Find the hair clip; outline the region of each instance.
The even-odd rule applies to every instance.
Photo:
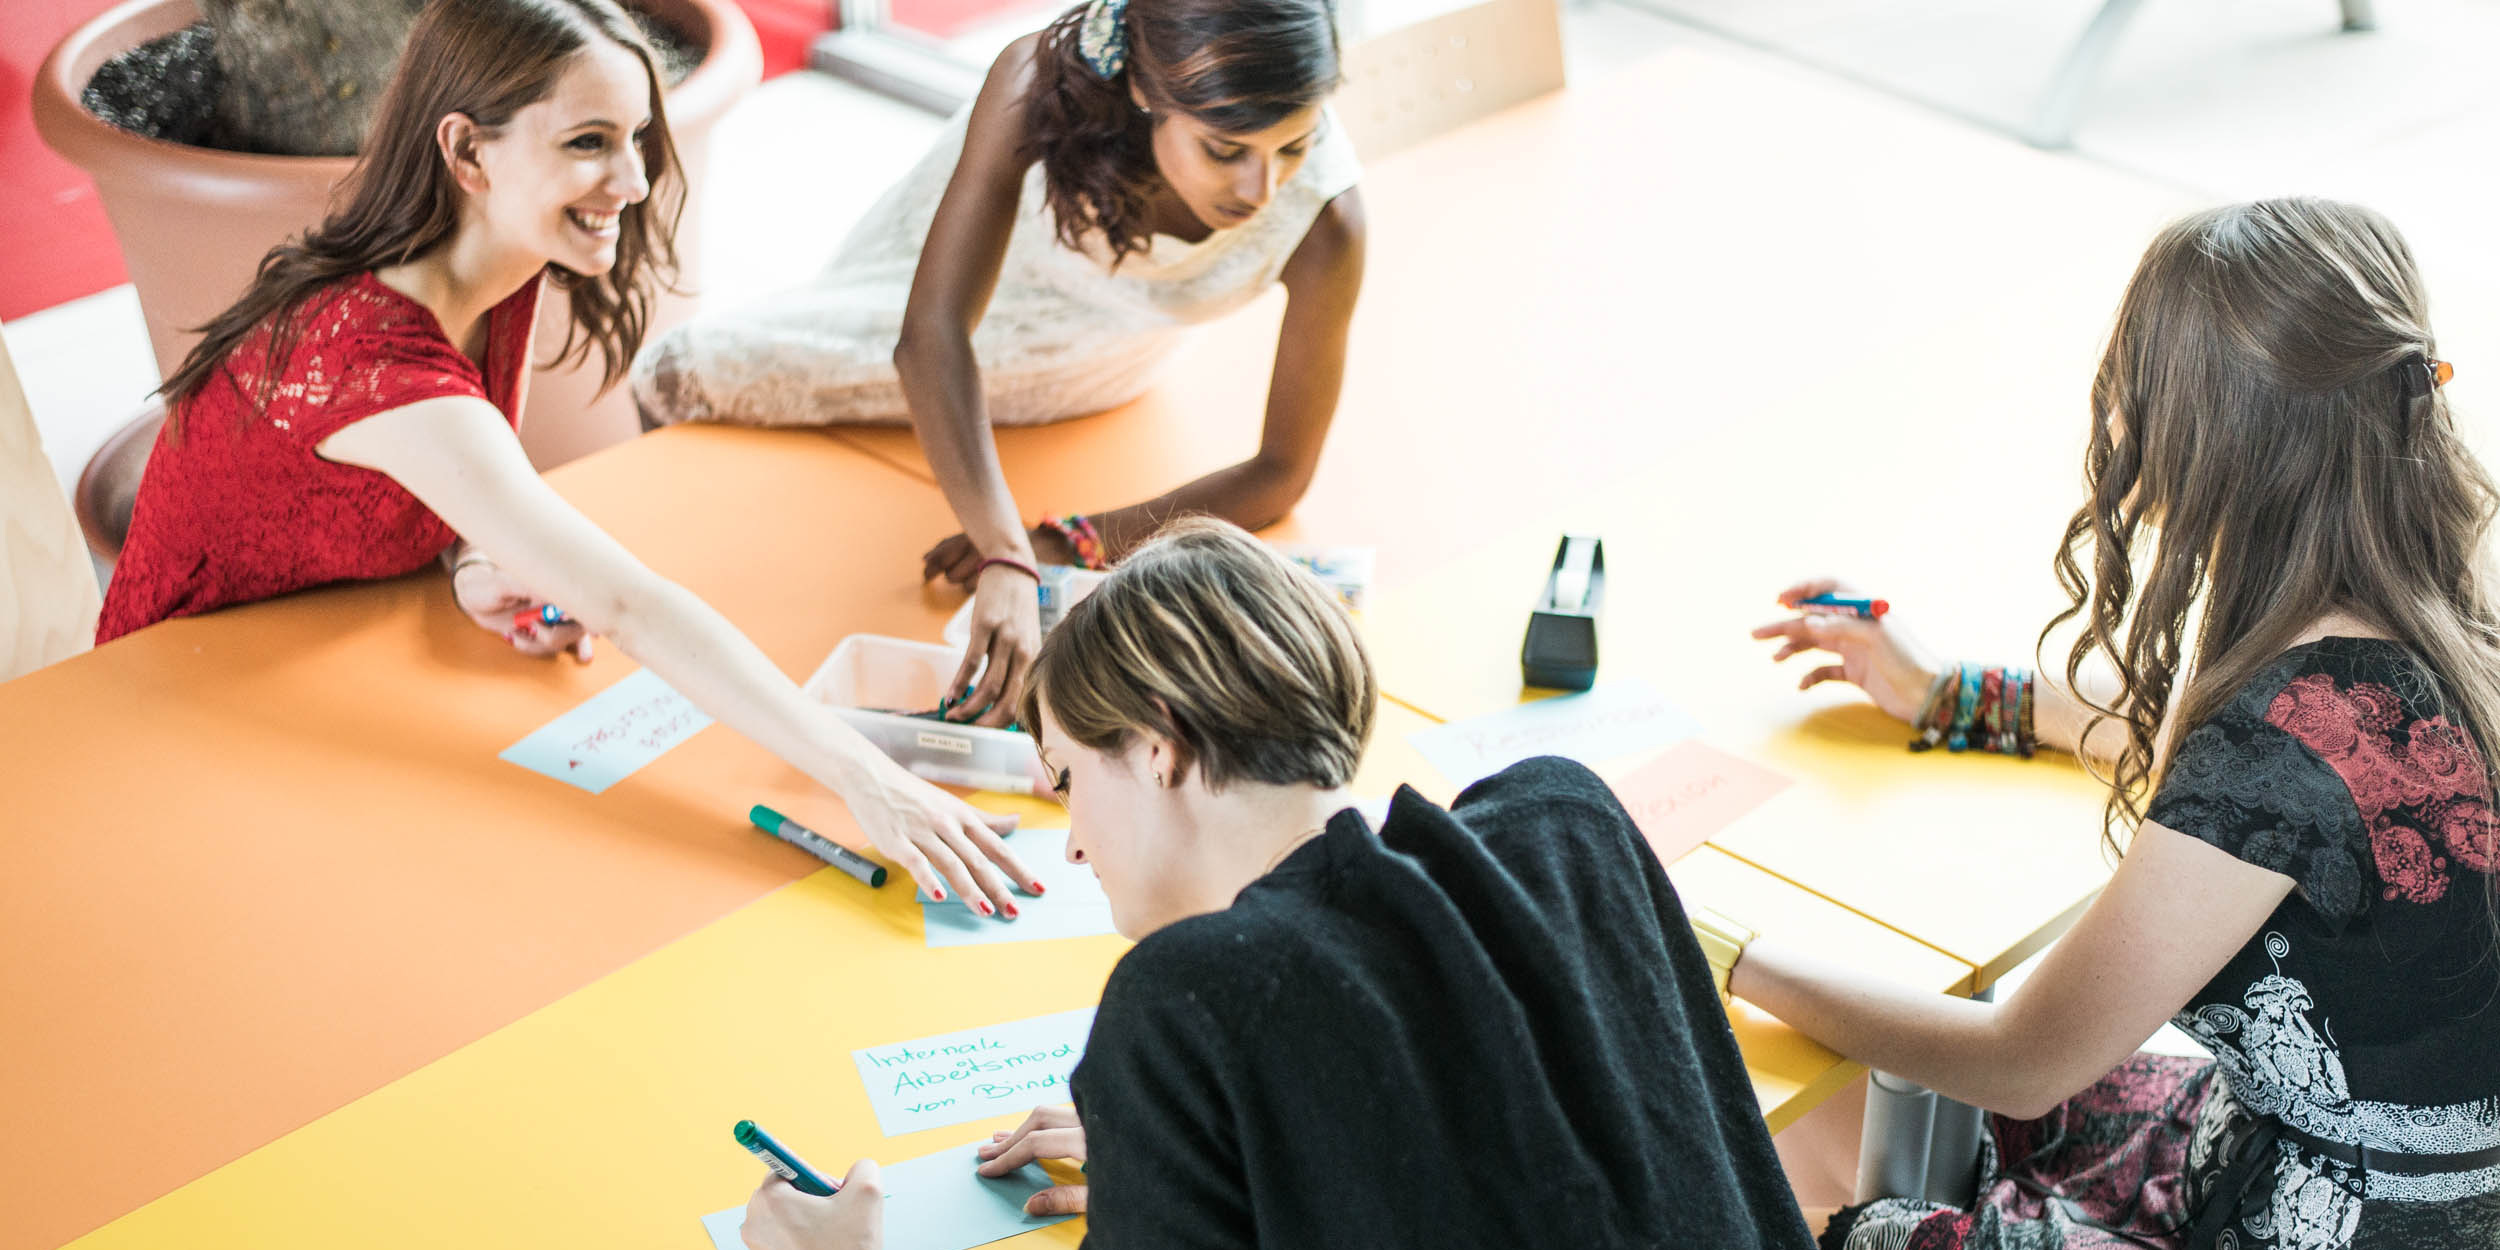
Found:
[[[2454,376],[2452,363],[2427,358],[2423,352],[2415,351],[2406,354],[2396,365],[2404,399],[2410,401],[2428,396],[2436,387],[2444,385]]]
[[[1077,32],[1078,52],[1096,75],[1107,82],[1124,70],[1128,52],[1128,34],[1124,19],[1127,0],[1089,0]]]

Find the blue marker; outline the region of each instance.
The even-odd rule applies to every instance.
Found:
[[[1851,615],[1864,619],[1882,618],[1889,610],[1889,602],[1883,599],[1847,598],[1827,593],[1800,600],[1799,610],[1820,609],[1829,613]]]
[[[534,624],[542,624],[550,627],[574,623],[560,608],[552,604],[545,604],[535,612],[524,610],[516,612],[513,617],[513,625],[517,628]]]
[[[803,1193],[821,1197],[834,1194],[840,1186],[824,1180],[811,1168],[751,1120],[742,1120],[733,1127],[733,1137],[772,1171]]]

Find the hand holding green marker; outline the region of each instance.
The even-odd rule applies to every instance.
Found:
[[[882,887],[888,877],[887,869],[803,826],[768,807],[760,804],[750,808],[750,821],[758,829],[809,852],[872,888]]]
[[[833,1195],[839,1188],[838,1183],[827,1181],[751,1120],[741,1120],[733,1128],[734,1138],[772,1171],[801,1192],[819,1197]]]

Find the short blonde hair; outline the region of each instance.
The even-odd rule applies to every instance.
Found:
[[[1213,790],[1240,778],[1277,785],[1341,786],[1351,780],[1370,732],[1378,689],[1367,655],[1337,597],[1310,574],[1232,524],[1200,516],[1174,521],[1125,559],[1104,583],[1068,611],[1040,648],[1020,719],[1038,734],[1045,700],[1056,725],[1079,745],[1101,752],[1124,752],[1139,731],[1156,732],[1180,745],[1182,770],[1195,763]]]

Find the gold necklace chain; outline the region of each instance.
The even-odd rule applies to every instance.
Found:
[[[1283,846],[1262,870],[1262,876],[1278,867],[1284,859],[1301,846],[1324,832],[1327,826],[1323,825],[1305,830]]]

